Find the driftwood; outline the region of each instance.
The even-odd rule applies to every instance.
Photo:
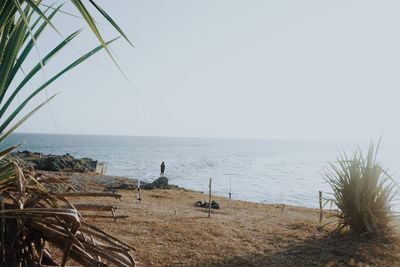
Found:
[[[117,219],[122,219],[130,217],[126,215],[115,215],[115,210],[118,208],[112,205],[90,204],[73,204],[75,208],[79,211],[105,211],[105,212],[109,211],[113,214],[110,216],[98,214],[80,214],[84,217],[104,218],[113,218],[117,224]]]
[[[76,209],[80,211],[114,211],[118,208],[112,205],[91,204],[73,204]]]
[[[68,192],[64,193],[59,193],[54,195],[56,195],[59,197],[113,197],[117,199],[121,200],[122,196],[121,194],[112,193],[106,192]]]
[[[84,214],[81,216],[85,217],[98,218],[106,218],[121,219],[125,219],[129,217],[128,215],[114,215],[116,216],[111,215],[107,215],[91,214]]]

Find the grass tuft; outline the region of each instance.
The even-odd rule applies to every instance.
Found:
[[[337,206],[339,210],[338,217],[339,219],[338,230],[349,229],[359,234],[384,232],[388,229],[390,221],[393,215],[391,208],[391,203],[398,191],[398,186],[390,175],[380,165],[377,161],[377,155],[379,144],[376,148],[372,142],[366,155],[359,151],[354,153],[352,157],[349,157],[345,154],[340,155],[336,163],[330,163],[330,167],[324,175],[333,190]]]

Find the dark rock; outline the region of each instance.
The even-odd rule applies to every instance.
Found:
[[[214,209],[220,209],[220,207],[218,203],[214,201],[212,201],[211,204],[211,208]]]
[[[159,188],[166,189],[171,188],[168,183],[168,178],[166,177],[159,177],[159,178],[155,180],[151,183],[142,184],[141,187],[141,188],[145,190],[149,190]]]
[[[89,172],[95,172],[97,167],[98,161],[94,160],[90,158],[85,158],[79,159],[75,158],[69,154],[61,155],[47,155],[40,153],[36,152],[32,152],[25,150],[25,151],[13,153],[11,156],[20,160],[37,170],[50,171],[59,172],[57,171],[74,172],[86,173]]]
[[[209,207],[209,203],[207,201],[201,202],[203,201],[199,201],[195,202],[194,206],[196,207],[207,208]],[[211,204],[211,208],[214,209],[220,209],[220,208],[219,204],[215,201],[212,201]]]
[[[38,170],[53,171],[60,171],[64,170],[68,168],[67,162],[62,158],[57,157],[53,156],[43,158],[35,159],[31,160],[34,164],[34,168]]]
[[[168,186],[168,178],[166,177],[161,177],[152,182],[153,185],[157,187],[155,188],[167,188]]]

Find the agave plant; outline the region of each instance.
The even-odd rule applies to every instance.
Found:
[[[338,217],[339,219],[338,230],[349,228],[355,232],[360,233],[377,233],[387,230],[392,216],[391,203],[398,191],[396,183],[390,175],[381,167],[377,161],[377,153],[378,149],[371,143],[367,154],[365,157],[361,151],[354,153],[353,157],[349,158],[346,154],[341,155],[335,164],[331,164],[331,168],[327,172],[325,176],[328,182],[334,191],[334,195],[339,212]]]
[[[33,172],[21,167],[19,163],[4,158],[19,145],[15,145],[0,151],[0,243],[0,266],[6,266],[65,265],[70,257],[84,266],[105,266],[110,263],[120,266],[133,266],[135,262],[128,252],[132,247],[110,236],[98,229],[85,223],[79,213],[67,199],[53,194],[45,189],[44,185]],[[62,6],[44,5],[38,0],[2,0],[0,4],[0,143],[9,136],[15,129],[55,96],[54,95],[16,121],[28,103],[60,77],[105,47],[108,52],[108,45],[116,39],[105,42],[101,36],[91,15],[80,0],[70,0],[81,14],[97,37],[100,42],[98,46],[67,65],[33,91],[28,91],[27,97],[17,103],[16,98],[23,90],[28,90],[26,85],[41,71],[46,69],[46,65],[78,35],[79,31],[73,32],[52,49],[29,70],[25,70],[25,66],[32,66],[31,62],[26,64],[29,55],[34,52],[36,43],[48,26],[56,28],[52,23],[54,16],[61,11]],[[122,36],[126,37],[118,26],[104,10],[93,1],[88,1],[113,25]],[[53,257],[46,243],[50,243],[62,251],[62,256],[59,260]],[[66,206],[70,208],[60,208]],[[19,76],[23,77],[20,81]]]

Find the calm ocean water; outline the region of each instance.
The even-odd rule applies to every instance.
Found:
[[[343,150],[353,151],[360,146],[365,149],[367,144],[359,144],[341,141],[307,141],[273,140],[204,139],[192,138],[142,137],[60,135],[34,134],[13,134],[2,146],[18,143],[24,143],[19,150],[28,150],[46,153],[59,154],[69,153],[77,157],[90,157],[107,163],[107,174],[135,178],[139,177],[146,181],[151,181],[159,176],[159,165],[164,160],[166,164],[166,175],[172,183],[186,188],[208,192],[208,179],[213,177],[213,192],[218,195],[228,196],[231,185],[232,198],[256,202],[283,203],[314,207],[318,206],[318,191],[330,192],[329,187],[324,181],[321,174],[328,165],[329,161],[335,160],[337,154]],[[382,143],[379,155],[380,162],[400,181],[400,145],[389,145]]]

